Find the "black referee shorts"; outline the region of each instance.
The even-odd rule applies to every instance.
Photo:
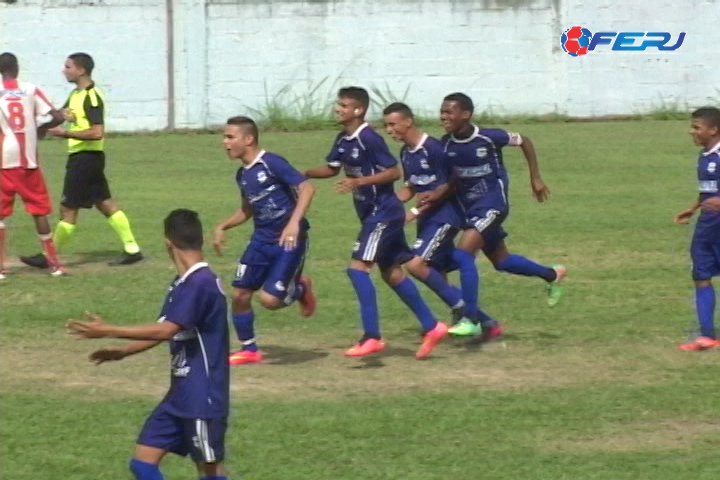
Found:
[[[97,203],[111,198],[108,182],[104,174],[105,162],[105,154],[101,151],[84,151],[70,154],[67,162],[61,204],[69,209],[91,208]]]

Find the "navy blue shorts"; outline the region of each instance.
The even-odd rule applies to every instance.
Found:
[[[720,236],[718,235],[717,228],[704,228],[700,225],[697,225],[692,240],[690,248],[692,263],[692,276],[693,280],[709,280],[713,277],[720,275]]]
[[[471,208],[466,211],[466,229],[474,229],[480,233],[484,241],[483,253],[490,254],[496,250],[499,245],[507,236],[507,232],[501,227],[508,214],[508,210],[506,205],[499,208],[492,206],[478,205]]]
[[[138,437],[137,444],[158,448],[182,456],[190,455],[195,463],[216,463],[224,460],[224,439],[227,426],[227,418],[201,419],[191,419],[179,417],[169,412],[164,405],[160,404],[148,417]]]
[[[455,248],[454,240],[459,230],[448,223],[430,221],[426,222],[418,222],[416,240],[413,246],[413,254],[422,258],[438,271],[453,271],[456,267],[451,257]]]
[[[292,298],[303,269],[306,252],[310,241],[306,236],[299,239],[296,246],[293,250],[288,251],[281,245],[274,243],[251,241],[239,261],[235,277],[232,283],[233,287],[256,291],[260,289],[276,297],[283,299]]]
[[[407,243],[404,231],[404,219],[387,222],[373,222],[363,223],[352,253],[352,259],[376,263],[383,270],[397,264],[402,264],[413,258],[413,254]]]

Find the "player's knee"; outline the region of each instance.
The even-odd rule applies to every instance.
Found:
[[[261,291],[259,297],[259,301],[263,307],[269,310],[275,310],[283,307],[284,305],[281,299],[267,292]]]
[[[398,284],[402,282],[405,277],[405,275],[400,267],[395,265],[386,269],[381,269],[381,275],[383,279],[388,285],[393,286]]]
[[[244,289],[239,289],[235,288],[237,289],[233,289],[232,296],[232,304],[234,309],[242,309],[250,307],[252,296],[252,292]]]
[[[409,273],[410,273],[413,277],[423,279],[427,266],[424,259],[419,256],[415,256],[409,261],[404,265]]]

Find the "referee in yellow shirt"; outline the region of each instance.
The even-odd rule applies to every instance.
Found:
[[[104,171],[105,165],[104,138],[104,102],[103,97],[91,78],[94,62],[91,56],[85,53],[74,53],[67,58],[64,65],[63,73],[68,81],[77,84],[62,109],[68,128],[57,127],[49,130],[50,134],[68,139],[68,159],[60,208],[61,220],[56,227],[53,239],[57,248],[61,249],[76,230],[79,209],[95,207],[104,215],[123,243],[123,254],[109,263],[111,265],[128,265],[142,260],[143,256],[133,234],[127,217],[112,198]],[[22,261],[29,265],[43,268],[47,268],[47,259],[41,254],[30,257],[21,257]]]

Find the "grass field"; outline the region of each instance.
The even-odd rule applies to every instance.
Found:
[[[301,320],[295,307],[274,314],[259,310],[258,330],[267,363],[232,369],[232,413],[227,462],[231,478],[270,480],[411,479],[416,480],[619,479],[720,479],[720,386],[716,380],[718,354],[676,351],[675,345],[686,338],[694,318],[687,248],[692,228],[672,225],[672,216],[694,200],[694,148],[688,138],[686,122],[544,123],[514,127],[535,140],[544,176],[554,195],[547,205],[531,201],[524,161],[516,150],[508,153],[513,211],[506,224],[511,250],[545,263],[563,262],[571,270],[564,299],[554,310],[546,307],[542,282],[496,272],[482,259],[482,304],[506,325],[506,337],[479,350],[454,341],[440,345],[431,360],[416,362],[417,324],[401,304],[376,277],[384,335],[392,348],[378,356],[360,360],[344,358],[340,353],[359,337],[355,298],[344,272],[357,228],[350,197],[333,193],[332,182],[316,182],[320,190],[311,210],[312,248],[306,269],[315,279],[320,309],[314,318]],[[64,321],[91,309],[115,323],[154,322],[173,269],[163,249],[161,222],[167,212],[180,206],[199,210],[207,232],[238,206],[233,164],[224,156],[220,135],[170,135],[113,137],[107,141],[111,189],[129,216],[148,260],[128,268],[108,268],[105,262],[120,252],[117,238],[98,212],[82,212],[78,229],[65,254],[74,276],[55,279],[16,265],[14,275],[0,286],[0,345],[2,385],[2,439],[0,443],[3,477],[72,480],[131,478],[125,467],[141,422],[168,386],[167,350],[162,347],[122,362],[95,367],[85,359],[91,350],[114,341],[73,341],[64,334]],[[286,156],[301,169],[322,163],[334,132],[263,134],[263,146]],[[10,255],[36,253],[38,245],[29,217],[20,211],[10,220]],[[54,200],[59,198],[64,162],[62,142],[42,143],[45,170]],[[207,256],[227,283],[252,226],[232,230],[226,257]],[[189,461],[172,457],[163,469],[168,479],[194,478]],[[447,314],[438,299],[426,295],[437,314]]]

